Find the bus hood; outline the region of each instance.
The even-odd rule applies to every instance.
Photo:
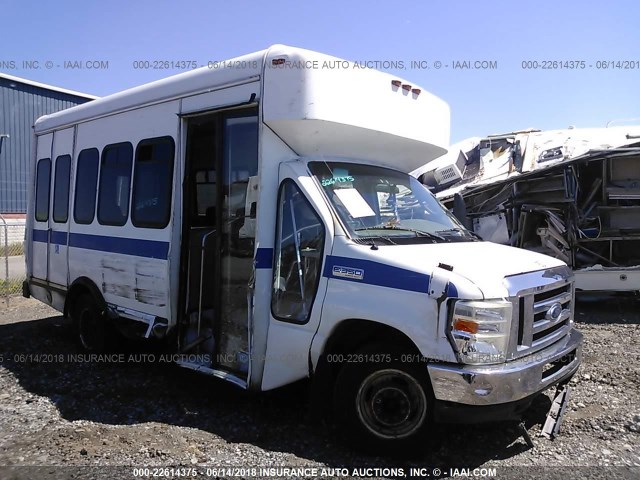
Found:
[[[500,298],[508,295],[503,280],[506,277],[564,265],[563,261],[542,254],[489,242],[453,242],[451,243],[427,244],[380,247],[377,253],[383,253],[379,256],[401,268],[431,275],[439,265],[450,271],[450,282],[454,284],[460,296],[464,296],[464,281],[456,285],[456,277],[462,277],[472,283],[481,290],[485,298]]]

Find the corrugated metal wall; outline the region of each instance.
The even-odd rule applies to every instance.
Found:
[[[0,135],[7,134],[10,138],[2,138],[0,148],[0,213],[25,213],[27,209],[27,190],[29,171],[29,165],[32,160],[31,141],[32,127],[38,117],[74,106],[89,101],[89,99],[73,95],[26,84],[0,77]]]

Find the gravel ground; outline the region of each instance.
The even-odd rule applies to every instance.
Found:
[[[131,362],[69,362],[69,354],[80,354],[61,315],[36,301],[13,297],[8,305],[0,303],[0,467],[0,478],[135,478],[131,466],[195,468],[198,472],[225,477],[252,477],[251,472],[239,470],[213,471],[222,467],[316,467],[318,477],[328,477],[333,472],[321,469],[349,467],[349,476],[353,476],[352,467],[371,469],[361,472],[365,477],[409,476],[411,467],[439,467],[432,476],[454,476],[465,469],[496,468],[497,477],[538,478],[640,478],[640,312],[638,300],[628,298],[578,302],[577,323],[585,338],[583,365],[572,381],[572,399],[559,437],[552,442],[538,436],[551,402],[550,397],[542,395],[525,415],[526,427],[536,446],[529,449],[515,423],[502,423],[480,426],[437,426],[423,454],[416,458],[371,457],[353,450],[332,424],[309,418],[307,384],[301,383],[272,392],[251,395],[223,382],[185,370],[165,362],[137,361],[152,353],[159,360],[159,351],[131,347],[122,355]],[[286,476],[287,471],[272,471],[271,477]],[[374,470],[370,468],[404,469],[399,474],[398,470]],[[38,470],[24,466],[47,466]],[[112,466],[130,466],[118,470]]]

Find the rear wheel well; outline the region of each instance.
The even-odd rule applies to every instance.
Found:
[[[91,296],[102,314],[106,313],[107,305],[100,291],[93,281],[85,277],[78,277],[71,285],[66,296],[65,301],[64,309],[63,313],[65,317],[69,317],[73,311],[74,305],[77,300],[84,295],[87,294]]]

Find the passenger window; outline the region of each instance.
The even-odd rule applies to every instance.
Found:
[[[70,172],[70,155],[57,156],[55,164],[54,191],[53,206],[53,221],[57,223],[66,223],[68,219]]]
[[[136,149],[135,169],[134,176],[132,222],[135,227],[164,228],[169,223],[172,188],[173,166],[174,160],[174,140],[170,137],[162,137],[153,139],[143,140],[139,143]]]
[[[278,215],[276,233],[275,259],[271,307],[274,317],[284,320],[300,323],[307,322],[317,290],[321,272],[325,233],[324,227],[319,217],[297,186],[291,181],[285,181],[280,189],[278,200]]]
[[[42,159],[37,163],[36,194],[35,219],[40,222],[44,222],[48,221],[49,215],[50,182],[51,168],[51,160],[47,158],[48,159]]]
[[[98,200],[98,220],[100,224],[107,225],[122,226],[127,222],[129,207],[133,148],[130,142],[105,146],[102,154]]]
[[[98,174],[99,154],[96,148],[82,150],[79,155],[77,165],[74,207],[74,218],[76,223],[81,224],[92,224],[95,214],[96,194]]]

